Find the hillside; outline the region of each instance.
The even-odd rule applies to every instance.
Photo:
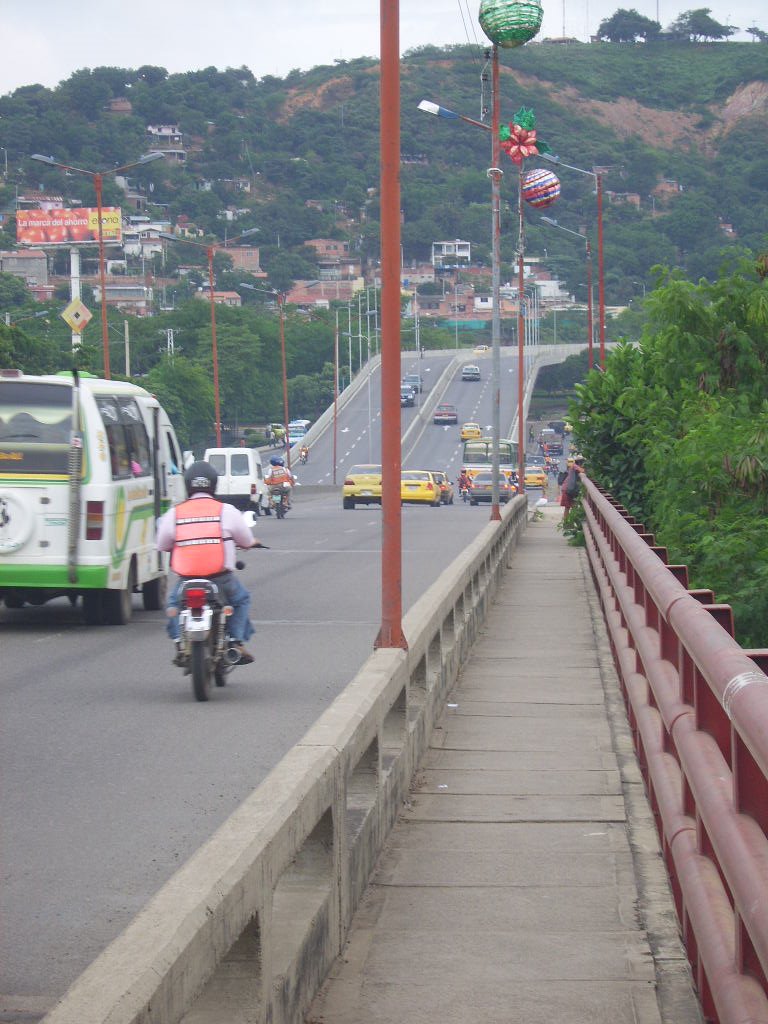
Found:
[[[154,165],[135,174],[155,208],[174,219],[183,214],[207,232],[223,236],[222,211],[230,207],[229,235],[257,226],[263,264],[279,287],[310,272],[301,244],[312,237],[346,237],[367,261],[378,257],[378,66],[368,58],[258,80],[245,68],[171,75],[159,67],[82,69],[53,91],[33,84],[0,99],[0,146],[7,150],[12,171],[3,201],[8,207],[15,190],[38,186],[89,202],[87,181],[30,163],[25,157],[37,151],[83,167],[105,167],[131,161],[148,148],[146,125],[177,125],[184,138],[185,166]],[[768,170],[763,143],[768,129],[768,48],[765,44],[727,43],[696,45],[682,43],[534,45],[502,54],[502,120],[509,120],[521,105],[535,110],[539,135],[566,161],[582,167],[606,166],[606,282],[608,303],[624,303],[652,280],[650,269],[657,262],[682,265],[693,278],[716,273],[724,246],[759,248],[766,246]],[[491,102],[487,86],[481,95],[482,50],[466,47],[424,47],[405,56],[402,66],[402,189],[404,258],[408,261],[428,258],[433,240],[461,237],[472,242],[478,260],[488,259],[488,137],[470,126],[429,117],[416,109],[424,97],[474,117]],[[545,256],[574,291],[584,280],[582,243],[543,226],[532,209],[528,221],[527,252]],[[588,178],[562,171],[563,197],[549,212],[571,229],[594,231],[594,204]],[[516,173],[505,157],[503,258],[512,260],[515,247]],[[122,195],[110,179],[105,182],[105,202],[119,202]]]

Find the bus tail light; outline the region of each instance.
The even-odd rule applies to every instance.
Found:
[[[104,522],[104,501],[88,501],[86,504],[86,529],[85,536],[86,540],[101,540],[103,536]]]

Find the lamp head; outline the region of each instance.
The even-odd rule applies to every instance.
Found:
[[[137,164],[141,165],[149,163],[160,159],[164,159],[165,155],[163,152],[153,151],[141,156],[137,162]]]
[[[56,166],[57,162],[52,157],[41,154],[31,154],[30,159],[49,165]]]

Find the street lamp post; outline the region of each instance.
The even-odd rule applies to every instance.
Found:
[[[214,288],[214,255],[217,250],[226,250],[226,245],[248,235],[256,233],[259,229],[248,229],[223,245],[219,243],[208,244],[200,243],[166,232],[159,232],[159,238],[181,244],[189,244],[206,250],[208,269],[212,344],[213,381],[214,387],[215,421],[216,442],[218,448],[222,445],[221,428],[219,374],[219,368]]]
[[[455,112],[431,101],[423,100],[418,104],[418,110],[451,120],[459,120],[492,133],[491,166],[487,173],[491,181],[492,233],[491,257],[492,263],[492,471],[491,520],[500,520],[499,477],[500,397],[500,226],[500,183],[503,172],[500,167],[500,142],[499,135],[500,101],[498,47],[494,44],[492,54],[492,110],[491,125]],[[522,378],[523,343],[521,338],[519,346],[519,373]],[[518,401],[521,402],[520,394],[522,388],[518,387]],[[520,474],[521,487],[524,474]]]
[[[605,367],[605,304],[604,281],[603,242],[603,196],[602,171],[590,171],[563,162],[560,157],[552,154],[542,153],[541,156],[545,159],[560,166],[594,178],[596,183],[597,207],[598,255],[598,305],[599,327],[600,369],[604,371]]]
[[[111,379],[107,310],[105,262],[104,248],[102,191],[104,174],[114,174],[164,158],[164,152],[151,152],[143,155],[137,160],[121,166],[101,171],[93,171],[62,163],[42,154],[32,154],[30,159],[68,171],[72,171],[83,174],[92,178],[96,195],[98,228],[98,244],[99,272],[101,295],[101,317],[104,375],[105,379]]]
[[[592,280],[592,262],[591,245],[588,236],[560,225],[556,219],[542,215],[541,219],[551,226],[585,240],[587,275],[587,322],[588,344],[588,365],[590,370],[594,367],[593,346],[593,335]]]
[[[276,289],[262,288],[241,282],[239,286],[251,291],[273,295],[276,299],[278,304],[279,332],[281,351],[283,406],[284,423],[286,434],[286,460],[288,471],[291,467],[290,446],[288,435],[289,414],[287,380],[287,369],[285,331],[284,294]],[[253,233],[259,229],[252,229]]]

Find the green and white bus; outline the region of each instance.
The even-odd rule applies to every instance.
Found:
[[[39,605],[55,597],[67,596],[74,605],[80,597],[86,623],[124,625],[131,617],[134,592],[141,592],[145,610],[160,610],[164,605],[167,583],[167,555],[156,552],[156,518],[171,504],[184,499],[183,469],[177,437],[165,412],[151,393],[131,383],[103,380],[77,372],[48,376],[27,376],[17,370],[0,370],[0,597],[8,608]]]

